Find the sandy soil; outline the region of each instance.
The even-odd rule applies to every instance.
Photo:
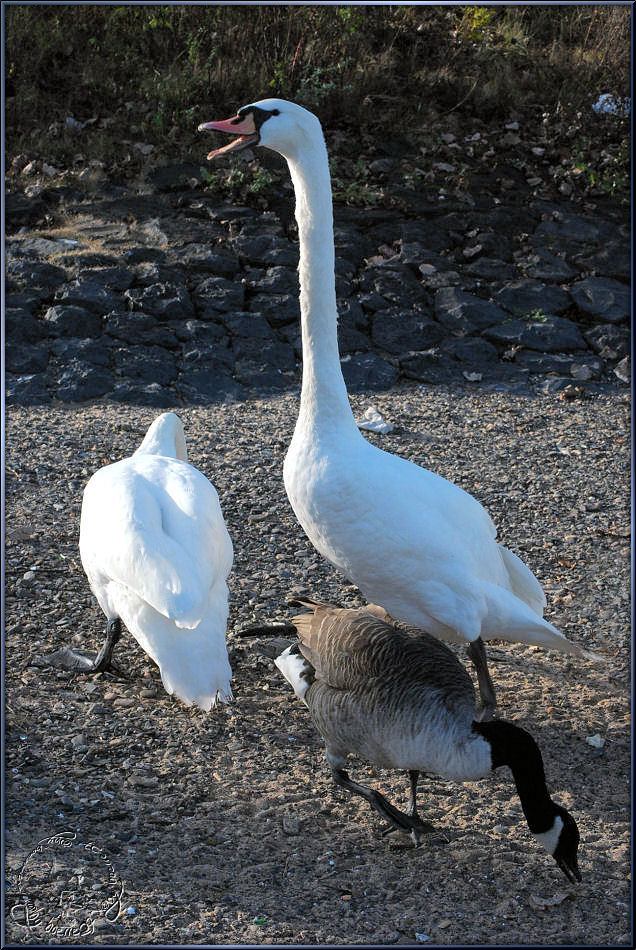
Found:
[[[382,836],[379,815],[331,784],[320,738],[274,665],[232,632],[250,620],[290,616],[285,597],[301,590],[342,605],[360,605],[358,593],[314,552],[297,525],[283,491],[281,468],[298,406],[295,394],[214,407],[181,409],[193,463],[215,482],[235,548],[229,639],[236,701],[207,715],[185,707],[165,694],[157,670],[128,635],[115,654],[121,673],[84,678],[37,667],[34,659],[66,643],[93,649],[101,642],[104,622],[81,569],[77,547],[82,488],[95,469],[134,451],[155,413],[152,409],[109,405],[8,408],[6,424],[6,867],[9,913],[20,890],[32,888],[49,922],[70,903],[52,875],[42,873],[47,849],[32,854],[40,840],[72,831],[71,859],[86,842],[96,847],[89,890],[76,886],[79,917],[113,875],[123,886],[119,916],[112,923],[91,911],[91,934],[68,942],[218,944],[610,945],[630,943],[629,466],[628,404],[619,394],[581,400],[415,387],[351,399],[358,414],[372,402],[397,426],[393,434],[369,438],[456,481],[483,502],[498,525],[500,538],[530,564],[546,589],[549,619],[572,638],[607,657],[602,665],[522,646],[495,644],[488,650],[502,715],[529,729],[542,748],[551,793],[575,814],[581,830],[580,864],[584,882],[573,888],[529,833],[507,769],[464,787],[430,777],[421,783],[422,812],[441,832],[417,849],[403,835]],[[351,776],[377,786],[403,807],[408,793],[407,777],[352,762]],[[7,943],[49,943],[41,925],[28,928],[18,906],[7,919]]]

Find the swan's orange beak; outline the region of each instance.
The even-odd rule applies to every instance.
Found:
[[[210,152],[206,157],[210,160],[228,152],[241,150],[252,144],[257,144],[260,137],[254,121],[254,116],[251,112],[243,116],[235,116],[227,120],[202,123],[198,126],[198,131],[217,131],[240,136],[227,144]]]

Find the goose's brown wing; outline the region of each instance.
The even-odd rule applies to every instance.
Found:
[[[317,677],[337,689],[353,689],[358,682],[381,676],[392,666],[391,659],[396,650],[395,627],[384,618],[386,614],[381,607],[347,609],[312,603],[313,613],[301,614],[293,618],[303,655],[313,665]]]

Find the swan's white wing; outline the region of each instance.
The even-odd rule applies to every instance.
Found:
[[[205,610],[210,590],[219,574],[227,575],[232,559],[231,545],[214,488],[202,474],[185,462],[154,456],[138,456],[102,469],[89,481],[84,494],[80,535],[80,554],[91,583],[101,601],[96,589],[114,583],[126,588],[178,626],[194,627]]]

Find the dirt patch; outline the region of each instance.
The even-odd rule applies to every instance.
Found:
[[[628,405],[619,394],[582,400],[410,387],[373,395],[373,402],[396,427],[390,435],[367,437],[454,480],[485,504],[498,526],[500,539],[530,564],[547,591],[547,617],[567,635],[608,657],[603,665],[527,647],[495,644],[488,650],[502,715],[525,726],[541,745],[551,794],[575,814],[582,833],[580,860],[583,884],[572,888],[528,831],[508,771],[463,786],[431,778],[421,782],[421,813],[443,832],[417,849],[402,835],[381,836],[381,820],[362,802],[333,787],[318,734],[276,668],[232,632],[251,619],[288,616],[287,593],[304,590],[341,605],[360,605],[358,592],[321,559],[300,531],[283,492],[282,463],[297,411],[296,395],[177,410],[184,421],[192,462],[215,483],[235,549],[229,639],[236,701],[205,716],[166,696],[156,668],[127,634],[115,653],[121,672],[89,679],[35,667],[34,658],[68,643],[91,649],[101,641],[105,624],[82,571],[77,548],[82,488],[94,470],[133,451],[156,412],[148,408],[105,406],[8,408],[6,437],[6,844],[9,911],[14,902],[24,861],[40,840],[66,830],[103,851],[123,884],[121,913],[114,922],[96,920],[91,941],[98,944],[540,944],[609,945],[630,942],[629,638],[629,468]],[[403,808],[408,795],[407,777],[352,762],[351,775],[378,787]],[[11,943],[48,942],[9,917],[7,935]],[[372,400],[362,395],[351,398],[358,416]],[[42,882],[42,893],[53,902],[52,882]]]

